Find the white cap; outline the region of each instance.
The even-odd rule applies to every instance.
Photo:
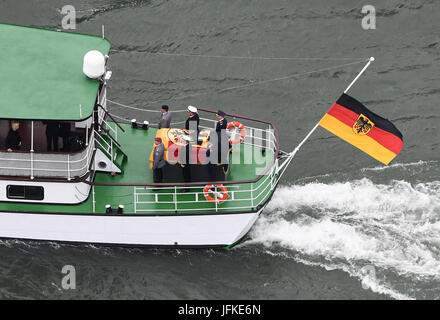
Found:
[[[193,113],[197,113],[197,108],[193,106],[189,106],[188,105],[187,110]]]
[[[191,140],[190,136],[186,135],[183,135],[182,138],[184,140],[190,142]]]

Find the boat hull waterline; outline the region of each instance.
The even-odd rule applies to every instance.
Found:
[[[0,212],[0,238],[40,241],[49,241],[67,243],[79,243],[130,246],[179,247],[227,247],[236,244],[247,234],[264,208],[257,211],[244,213],[212,214],[178,215],[102,215],[38,213],[10,212]]]

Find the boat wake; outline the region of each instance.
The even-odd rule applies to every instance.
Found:
[[[299,262],[332,270],[342,270],[361,280],[363,288],[398,299],[409,299],[413,298],[426,299],[439,298],[440,291],[440,181],[410,183],[404,180],[391,180],[386,183],[376,183],[370,177],[343,182],[322,183],[317,181],[296,185],[280,187],[269,204],[265,213],[257,222],[244,246],[251,244],[263,245],[265,252],[269,254],[287,256]]]

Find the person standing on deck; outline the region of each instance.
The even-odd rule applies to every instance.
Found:
[[[11,122],[10,129],[6,138],[6,148],[8,152],[10,152],[15,150],[19,150],[22,144],[20,135],[19,134],[18,130],[20,125],[18,120],[12,120]]]
[[[185,124],[185,129],[189,131],[189,134],[191,138],[191,141],[198,141],[199,129],[200,118],[199,117],[197,108],[193,106],[188,106],[187,111],[188,109],[189,116]]]
[[[228,154],[229,145],[228,138],[226,134],[227,124],[227,120],[225,117],[226,113],[221,110],[218,110],[216,116],[218,121],[216,125],[216,129],[215,130],[217,134],[217,144],[218,160],[218,164],[224,164],[228,162],[223,158]]]
[[[191,182],[191,163],[190,163],[192,147],[190,143],[190,141],[191,141],[189,136],[182,136],[182,138],[184,142],[184,146],[180,149],[179,154],[180,160],[180,164],[182,168],[183,178],[184,178],[184,182],[187,183]],[[191,190],[190,189],[186,187],[179,192],[183,192],[182,193],[188,192]]]
[[[48,152],[53,151],[58,152],[59,128],[59,122],[55,121],[43,121],[43,122],[46,126],[47,149]]]
[[[153,179],[154,183],[161,183],[163,180],[163,168],[166,164],[164,157],[165,149],[165,147],[163,143],[161,138],[157,137],[156,139],[155,137],[155,144],[153,154],[153,167],[152,165],[153,173]]]
[[[61,122],[59,126],[59,136],[61,136],[63,141],[63,146],[62,151],[65,152],[69,152],[70,147],[69,144],[69,140],[71,133],[71,123],[69,122]]]
[[[171,114],[169,111],[169,107],[166,105],[162,105],[161,110],[161,117],[159,122],[158,129],[166,128],[170,128],[171,122]]]
[[[209,178],[209,182],[213,182],[217,181],[216,169],[217,167],[217,158],[211,160],[211,156],[214,157],[217,151],[215,149],[212,142],[210,141],[210,137],[207,138],[206,151],[206,155],[207,163]]]

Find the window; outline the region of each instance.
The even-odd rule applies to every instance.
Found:
[[[32,200],[43,200],[44,198],[44,188],[40,186],[28,186],[12,185],[8,185],[7,188],[7,198],[10,199]]]

